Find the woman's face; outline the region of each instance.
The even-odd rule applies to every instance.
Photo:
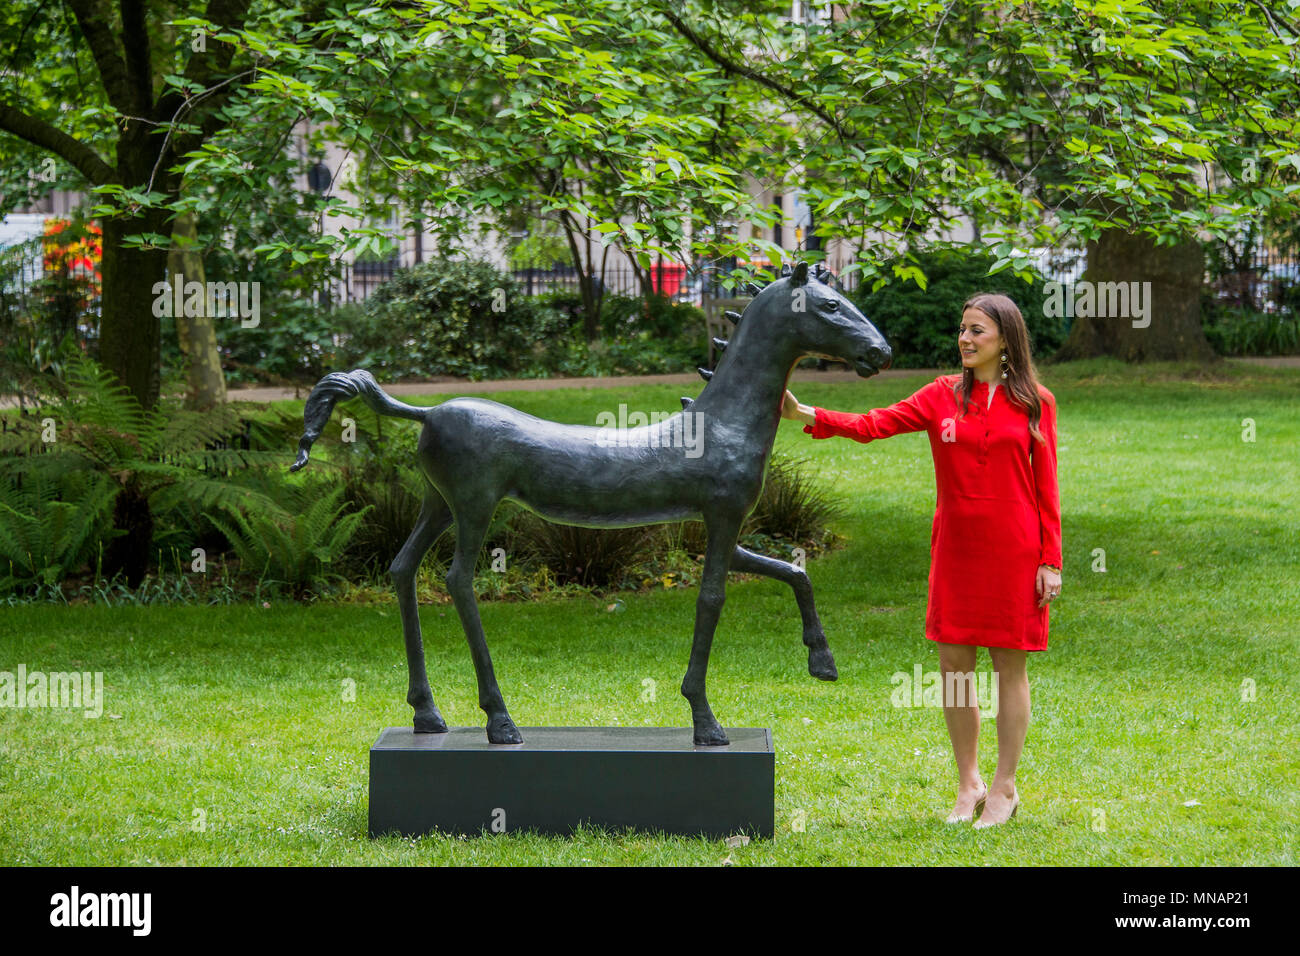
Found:
[[[983,367],[1000,365],[1000,357],[1005,344],[995,321],[983,312],[971,307],[965,311],[960,325],[958,342],[963,368],[979,369]]]

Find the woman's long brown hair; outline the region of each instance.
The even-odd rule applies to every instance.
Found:
[[[1021,311],[1007,295],[993,293],[977,293],[966,301],[961,310],[975,309],[985,314],[995,322],[1006,343],[1007,377],[1004,384],[1013,400],[1028,412],[1030,434],[1042,443],[1047,441],[1038,428],[1041,417],[1041,401],[1038,390],[1039,384],[1037,374],[1031,358],[1027,329]],[[963,368],[961,381],[954,384],[954,392],[959,408],[959,418],[966,413],[975,381],[973,369]]]

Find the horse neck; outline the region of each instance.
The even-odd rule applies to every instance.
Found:
[[[733,335],[709,382],[692,408],[749,430],[757,430],[773,439],[780,420],[780,408],[789,375],[798,357],[784,339],[776,323],[763,321],[763,316],[747,316]]]

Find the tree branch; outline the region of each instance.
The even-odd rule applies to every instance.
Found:
[[[228,70],[236,49],[235,45],[224,41],[216,41],[215,48],[200,54],[191,55],[185,69],[185,77],[206,87],[210,85],[213,78],[223,74]],[[209,0],[203,17],[221,30],[235,30],[243,26],[250,4],[250,0]]]
[[[1275,19],[1268,9],[1266,5],[1256,0],[1251,0],[1253,6],[1257,7],[1264,16],[1275,36],[1282,36],[1278,31],[1278,24],[1280,23],[1292,37],[1300,37],[1300,32],[1283,18],[1280,21]]]
[[[855,131],[848,129],[814,101],[783,84],[751,68],[735,62],[716,50],[702,37],[670,10],[660,9],[660,13],[671,23],[678,32],[710,60],[730,74],[739,75],[770,89],[786,99],[806,109],[823,122],[833,131],[842,143],[855,136]],[[922,197],[921,201],[930,214],[944,221],[949,221],[953,218],[927,198]],[[886,176],[908,195],[912,194],[914,188],[897,173],[885,172]]]
[[[840,123],[814,102],[790,88],[753,69],[731,60],[716,50],[702,37],[671,11],[665,9],[659,11],[675,28],[682,36],[695,46],[709,59],[729,73],[740,75],[772,90],[788,100],[795,102],[811,112],[833,129],[843,140],[845,132]]]
[[[80,172],[94,185],[104,185],[113,181],[115,174],[111,166],[92,148],[46,122],[8,105],[0,102],[0,129],[12,134],[32,144],[52,152],[64,159]]]
[[[119,53],[108,14],[104,7],[104,0],[67,0],[100,72],[100,78],[110,103],[121,113],[131,113],[132,100],[126,68]]]
[[[222,124],[214,117],[251,74],[250,70],[232,77],[228,75],[236,50],[236,45],[223,41],[215,44],[215,48],[191,55],[184,71],[185,78],[204,86],[203,92],[190,96],[180,89],[172,89],[161,96],[154,111],[155,119],[164,122],[178,121],[183,113],[195,108],[199,101],[203,101],[206,112],[200,121],[201,133],[178,133],[170,139],[172,156],[183,156],[195,149],[218,130]],[[234,30],[244,26],[251,0],[209,0],[204,17],[222,30]]]

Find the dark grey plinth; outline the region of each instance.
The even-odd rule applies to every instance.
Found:
[[[470,834],[525,831],[570,835],[578,824],[716,837],[742,833],[771,839],[774,827],[774,754],[770,731],[765,728],[727,728],[729,747],[695,747],[691,728],[520,728],[525,742],[517,745],[488,745],[482,728],[453,728],[446,734],[416,734],[409,728],[386,728],[370,751],[369,831],[372,837],[390,833],[412,836],[435,831]]]

